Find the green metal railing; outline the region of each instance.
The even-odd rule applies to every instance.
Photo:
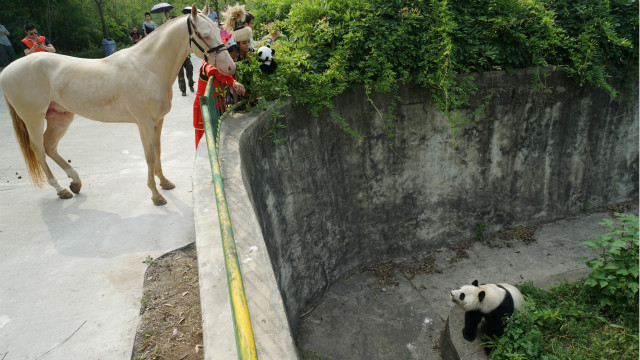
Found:
[[[257,359],[257,354],[251,322],[234,240],[233,231],[224,190],[218,155],[218,146],[220,138],[220,127],[224,118],[236,108],[244,104],[244,100],[226,109],[224,113],[221,109],[226,108],[226,99],[218,97],[214,88],[221,89],[222,85],[212,76],[209,80],[204,96],[199,98],[201,108],[206,139],[214,186],[219,219],[230,300],[235,333],[237,353],[240,360],[250,360]]]

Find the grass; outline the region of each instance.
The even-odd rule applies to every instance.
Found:
[[[547,290],[540,289],[528,284],[518,286],[526,299],[526,312],[518,312],[509,318],[503,336],[487,344],[495,346],[491,354],[491,359],[569,359],[573,360],[602,359],[635,360],[639,358],[638,343],[638,297],[627,304],[617,304],[615,308],[601,308],[590,287],[584,285],[584,281],[580,280],[574,283],[565,283]]]
[[[148,265],[149,266],[156,266],[158,264],[157,259],[153,259],[150,255],[147,255],[147,256],[143,262],[141,263],[144,263]]]
[[[149,298],[149,291],[145,291],[143,296],[140,301],[141,307],[144,308],[145,308],[152,303],[152,299]]]

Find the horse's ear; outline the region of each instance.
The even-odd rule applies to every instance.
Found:
[[[193,21],[197,21],[197,19],[198,11],[195,3],[192,4],[191,14]]]
[[[203,15],[208,16],[208,15],[210,11],[209,3],[207,2],[205,6],[202,11],[202,13]]]

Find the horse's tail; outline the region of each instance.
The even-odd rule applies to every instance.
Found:
[[[5,98],[9,111],[9,113],[13,120],[13,126],[15,134],[19,144],[32,181],[36,187],[41,188],[45,177],[43,170],[30,145],[30,138],[25,124],[6,97]]]

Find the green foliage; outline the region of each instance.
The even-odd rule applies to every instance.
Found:
[[[518,311],[506,320],[505,331],[501,338],[488,341],[487,345],[492,346],[491,359],[561,359],[565,360],[588,359],[610,359],[629,360],[638,358],[638,301],[635,299],[635,308],[619,309],[614,318],[599,310],[597,299],[591,295],[592,289],[581,280],[574,283],[565,283],[547,290],[540,289],[528,284],[518,286],[525,297],[525,311]]]
[[[614,213],[619,222],[615,222],[609,218],[604,219],[599,222],[603,228],[612,230],[593,239],[583,242],[590,250],[599,251],[599,257],[587,261],[586,263],[593,271],[585,281],[585,285],[589,286],[596,295],[601,307],[606,307],[613,311],[628,306],[637,305],[638,291],[639,257],[638,216],[634,214]]]
[[[293,0],[266,1],[262,0],[256,1],[250,0],[245,2],[246,7],[255,18],[254,23],[254,39],[260,39],[266,35],[267,35],[266,22],[269,18],[274,18],[278,20],[282,20],[286,18],[289,13],[294,2]],[[231,5],[236,3],[234,1]],[[243,3],[241,0],[239,3]]]
[[[280,0],[254,0],[247,2],[259,25],[269,17],[279,18],[279,29],[289,37],[290,42],[276,45],[276,60],[280,66],[272,77],[261,77],[259,86],[252,85],[252,91],[259,96],[266,92],[268,98],[293,98],[295,104],[306,106],[314,117],[322,109],[332,107],[331,98],[358,84],[365,84],[366,89],[394,95],[402,85],[429,88],[438,109],[448,116],[454,140],[460,129],[476,120],[490,100],[478,109],[458,111],[468,106],[470,97],[476,90],[473,77],[464,74],[502,69],[509,70],[530,66],[560,66],[583,85],[589,84],[601,87],[614,96],[616,92],[609,82],[612,76],[626,74],[638,66],[638,2],[634,0],[599,1],[581,0],[550,1],[546,0],[432,0],[428,1],[362,0]],[[393,105],[388,108],[377,107],[387,125],[393,122]],[[267,32],[258,26],[253,39],[260,39]],[[293,62],[290,52],[294,53],[299,62]]]
[[[506,321],[506,327],[504,333],[499,339],[488,340],[484,345],[492,348],[491,359],[555,359],[551,356],[545,350],[543,346],[543,335],[538,325],[542,316],[536,310],[535,302],[531,299],[527,299],[524,311],[518,311],[510,316]]]
[[[603,88],[615,97],[616,92],[607,80],[614,75],[627,75],[629,68],[636,68],[638,63],[638,0],[609,0],[601,1],[579,0],[562,0],[549,3],[556,15],[557,26],[562,28],[565,36],[563,43],[565,60],[571,65],[566,68],[566,72],[579,81],[581,85],[592,84]]]
[[[287,127],[279,121],[285,116],[276,110],[273,110],[269,116],[270,123],[270,127],[268,131],[268,136],[272,141],[276,145],[288,139],[288,137],[282,138],[278,137],[278,129],[283,129]],[[262,136],[259,140],[263,140]]]
[[[278,69],[272,74],[268,75],[263,73],[259,68],[260,64],[256,53],[252,53],[249,60],[239,62],[237,68],[235,78],[247,87],[249,94],[245,97],[261,97],[267,100],[287,99],[292,96],[299,88],[304,86],[304,80],[307,76],[307,70],[309,66],[308,55],[306,52],[300,49],[299,44],[282,42],[272,47],[276,50]]]

